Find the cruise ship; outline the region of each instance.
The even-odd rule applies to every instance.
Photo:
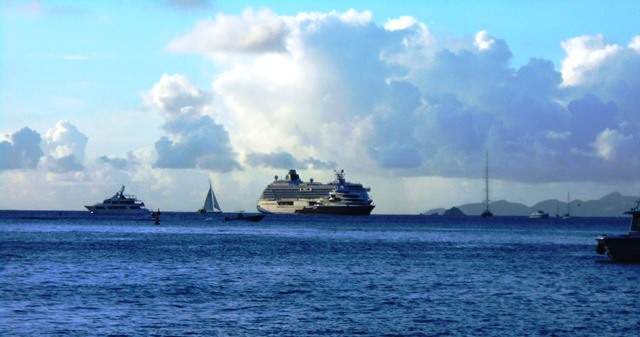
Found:
[[[91,214],[107,214],[130,215],[148,215],[149,213],[143,202],[137,199],[132,195],[125,195],[124,193],[125,187],[123,186],[115,195],[108,199],[105,199],[103,202],[92,205],[85,205]]]
[[[321,214],[344,215],[369,215],[375,206],[368,193],[371,189],[358,183],[352,183],[345,180],[344,170],[335,171],[335,180],[328,183],[322,183],[314,182],[312,178],[308,183],[302,181],[296,171],[291,169],[283,180],[276,176],[274,181],[265,188],[257,203],[257,208],[259,212],[268,214],[272,213],[279,214]]]

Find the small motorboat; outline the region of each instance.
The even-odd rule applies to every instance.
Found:
[[[640,200],[637,201],[637,206],[622,214],[628,214],[632,216],[629,233],[625,235],[608,235],[604,234],[596,237],[597,244],[596,253],[603,255],[607,255],[613,262],[640,262]]]
[[[227,221],[243,221],[258,222],[262,220],[266,215],[264,214],[254,215],[248,216],[244,214],[244,211],[238,211],[236,217],[225,217],[224,219],[225,223]]]
[[[529,218],[534,219],[540,219],[547,218],[549,217],[549,213],[547,213],[541,210],[537,210],[539,211],[533,212],[530,216],[529,214]]]

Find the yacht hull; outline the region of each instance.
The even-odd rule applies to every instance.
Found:
[[[99,209],[95,206],[91,206],[85,205],[85,208],[92,214],[102,214],[125,215],[148,215],[151,213],[146,209]]]
[[[597,254],[606,255],[613,261],[618,262],[640,262],[640,236],[619,235],[611,236],[603,235],[597,237],[596,240],[598,243],[596,249]]]

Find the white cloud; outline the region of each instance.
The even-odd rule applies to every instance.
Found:
[[[580,84],[586,81],[590,71],[592,71],[612,57],[621,52],[622,48],[614,44],[606,44],[603,35],[599,34],[594,36],[580,36],[562,42],[561,45],[567,54],[566,58],[562,62],[563,86],[572,86]]]
[[[176,169],[193,168],[207,169],[222,172],[226,172],[240,168],[230,142],[228,134],[224,126],[217,124],[211,116],[214,112],[211,95],[198,89],[184,75],[164,75],[161,78],[159,82],[154,85],[153,89],[142,95],[149,106],[157,108],[166,120],[162,128],[168,133],[155,143],[155,148],[158,156],[154,164],[155,167]]]
[[[408,28],[412,26],[417,23],[416,19],[410,16],[402,16],[396,19],[389,19],[387,22],[384,26],[385,29],[390,31],[403,30]]]
[[[247,164],[254,167],[265,167],[281,169],[296,169],[294,168],[303,169],[331,169],[336,167],[336,164],[332,162],[327,162],[311,157],[306,158],[302,160],[298,160],[291,154],[285,151],[277,151],[279,152],[263,153],[249,153],[247,156]]]
[[[42,139],[39,133],[27,127],[16,132],[5,136],[6,140],[0,141],[0,171],[12,169],[21,169],[26,168],[31,169],[35,169],[44,153],[41,148]]]
[[[607,177],[599,172],[609,165],[588,155],[593,149],[591,145],[603,128],[624,125],[626,135],[637,134],[639,120],[632,113],[634,76],[627,75],[629,90],[624,99],[620,90],[607,92],[601,88],[588,95],[589,89],[578,84],[570,89],[561,86],[563,78],[551,61],[533,58],[524,66],[515,69],[510,66],[511,53],[505,41],[481,31],[472,39],[435,35],[422,23],[404,17],[380,27],[371,22],[369,13],[348,12],[343,14],[301,13],[294,17],[279,17],[288,27],[282,39],[287,41],[287,51],[279,53],[256,53],[250,58],[242,58],[213,80],[213,91],[223,104],[217,114],[229,131],[234,147],[251,166],[266,161],[265,157],[255,158],[256,154],[287,153],[289,166],[297,158],[316,158],[324,162],[335,162],[351,171],[384,173],[389,169],[401,169],[414,176],[433,175],[456,177],[478,177],[483,170],[478,165],[485,151],[489,149],[497,166],[496,175],[506,179],[521,181],[543,181],[601,179],[618,179],[631,176],[637,159],[628,159],[627,167],[620,165],[619,174]],[[564,43],[566,48],[575,65],[598,64],[600,68],[615,63],[618,69],[633,69],[638,53],[624,54],[625,62],[612,62],[619,54],[596,38],[581,37]],[[624,72],[617,70],[607,75],[612,89],[615,79],[623,78]],[[589,50],[603,50],[598,57],[576,57]],[[276,158],[270,156],[269,165],[280,167]],[[601,78],[606,74],[599,72],[591,75]],[[223,26],[227,21],[218,20],[216,24]]]
[[[640,53],[640,35],[636,35],[628,45],[628,48],[635,50],[635,51]]]
[[[200,21],[196,25],[195,29],[188,34],[174,39],[168,44],[167,49],[172,52],[201,53],[230,52],[250,52],[283,51],[285,47],[285,39],[287,32],[287,28],[283,20],[268,9],[263,9],[255,12],[251,9],[246,9],[241,17],[218,14],[215,20]]]
[[[632,140],[633,136],[631,135],[625,136],[618,131],[607,128],[598,134],[596,140],[591,144],[596,151],[597,155],[606,160],[610,160],[614,158],[619,147],[624,144]]]
[[[477,34],[476,32],[474,44],[480,51],[486,50],[491,48],[491,47],[495,42],[495,40],[491,38],[488,32],[486,31],[479,31]]]
[[[52,172],[57,173],[63,173],[77,171],[82,171],[84,168],[83,163],[88,137],[67,120],[57,121],[55,128],[47,130],[44,138],[45,142],[44,146],[47,154],[44,159],[45,166]]]

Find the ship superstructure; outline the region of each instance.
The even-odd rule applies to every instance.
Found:
[[[279,179],[277,175],[274,181],[265,188],[257,203],[257,210],[263,213],[290,214],[322,214],[345,215],[369,215],[375,206],[368,193],[371,189],[359,183],[352,183],[345,180],[344,170],[334,171],[335,177],[334,181],[327,183],[317,183],[312,179],[308,182],[302,181],[296,171],[293,169],[288,172],[284,179]]]

